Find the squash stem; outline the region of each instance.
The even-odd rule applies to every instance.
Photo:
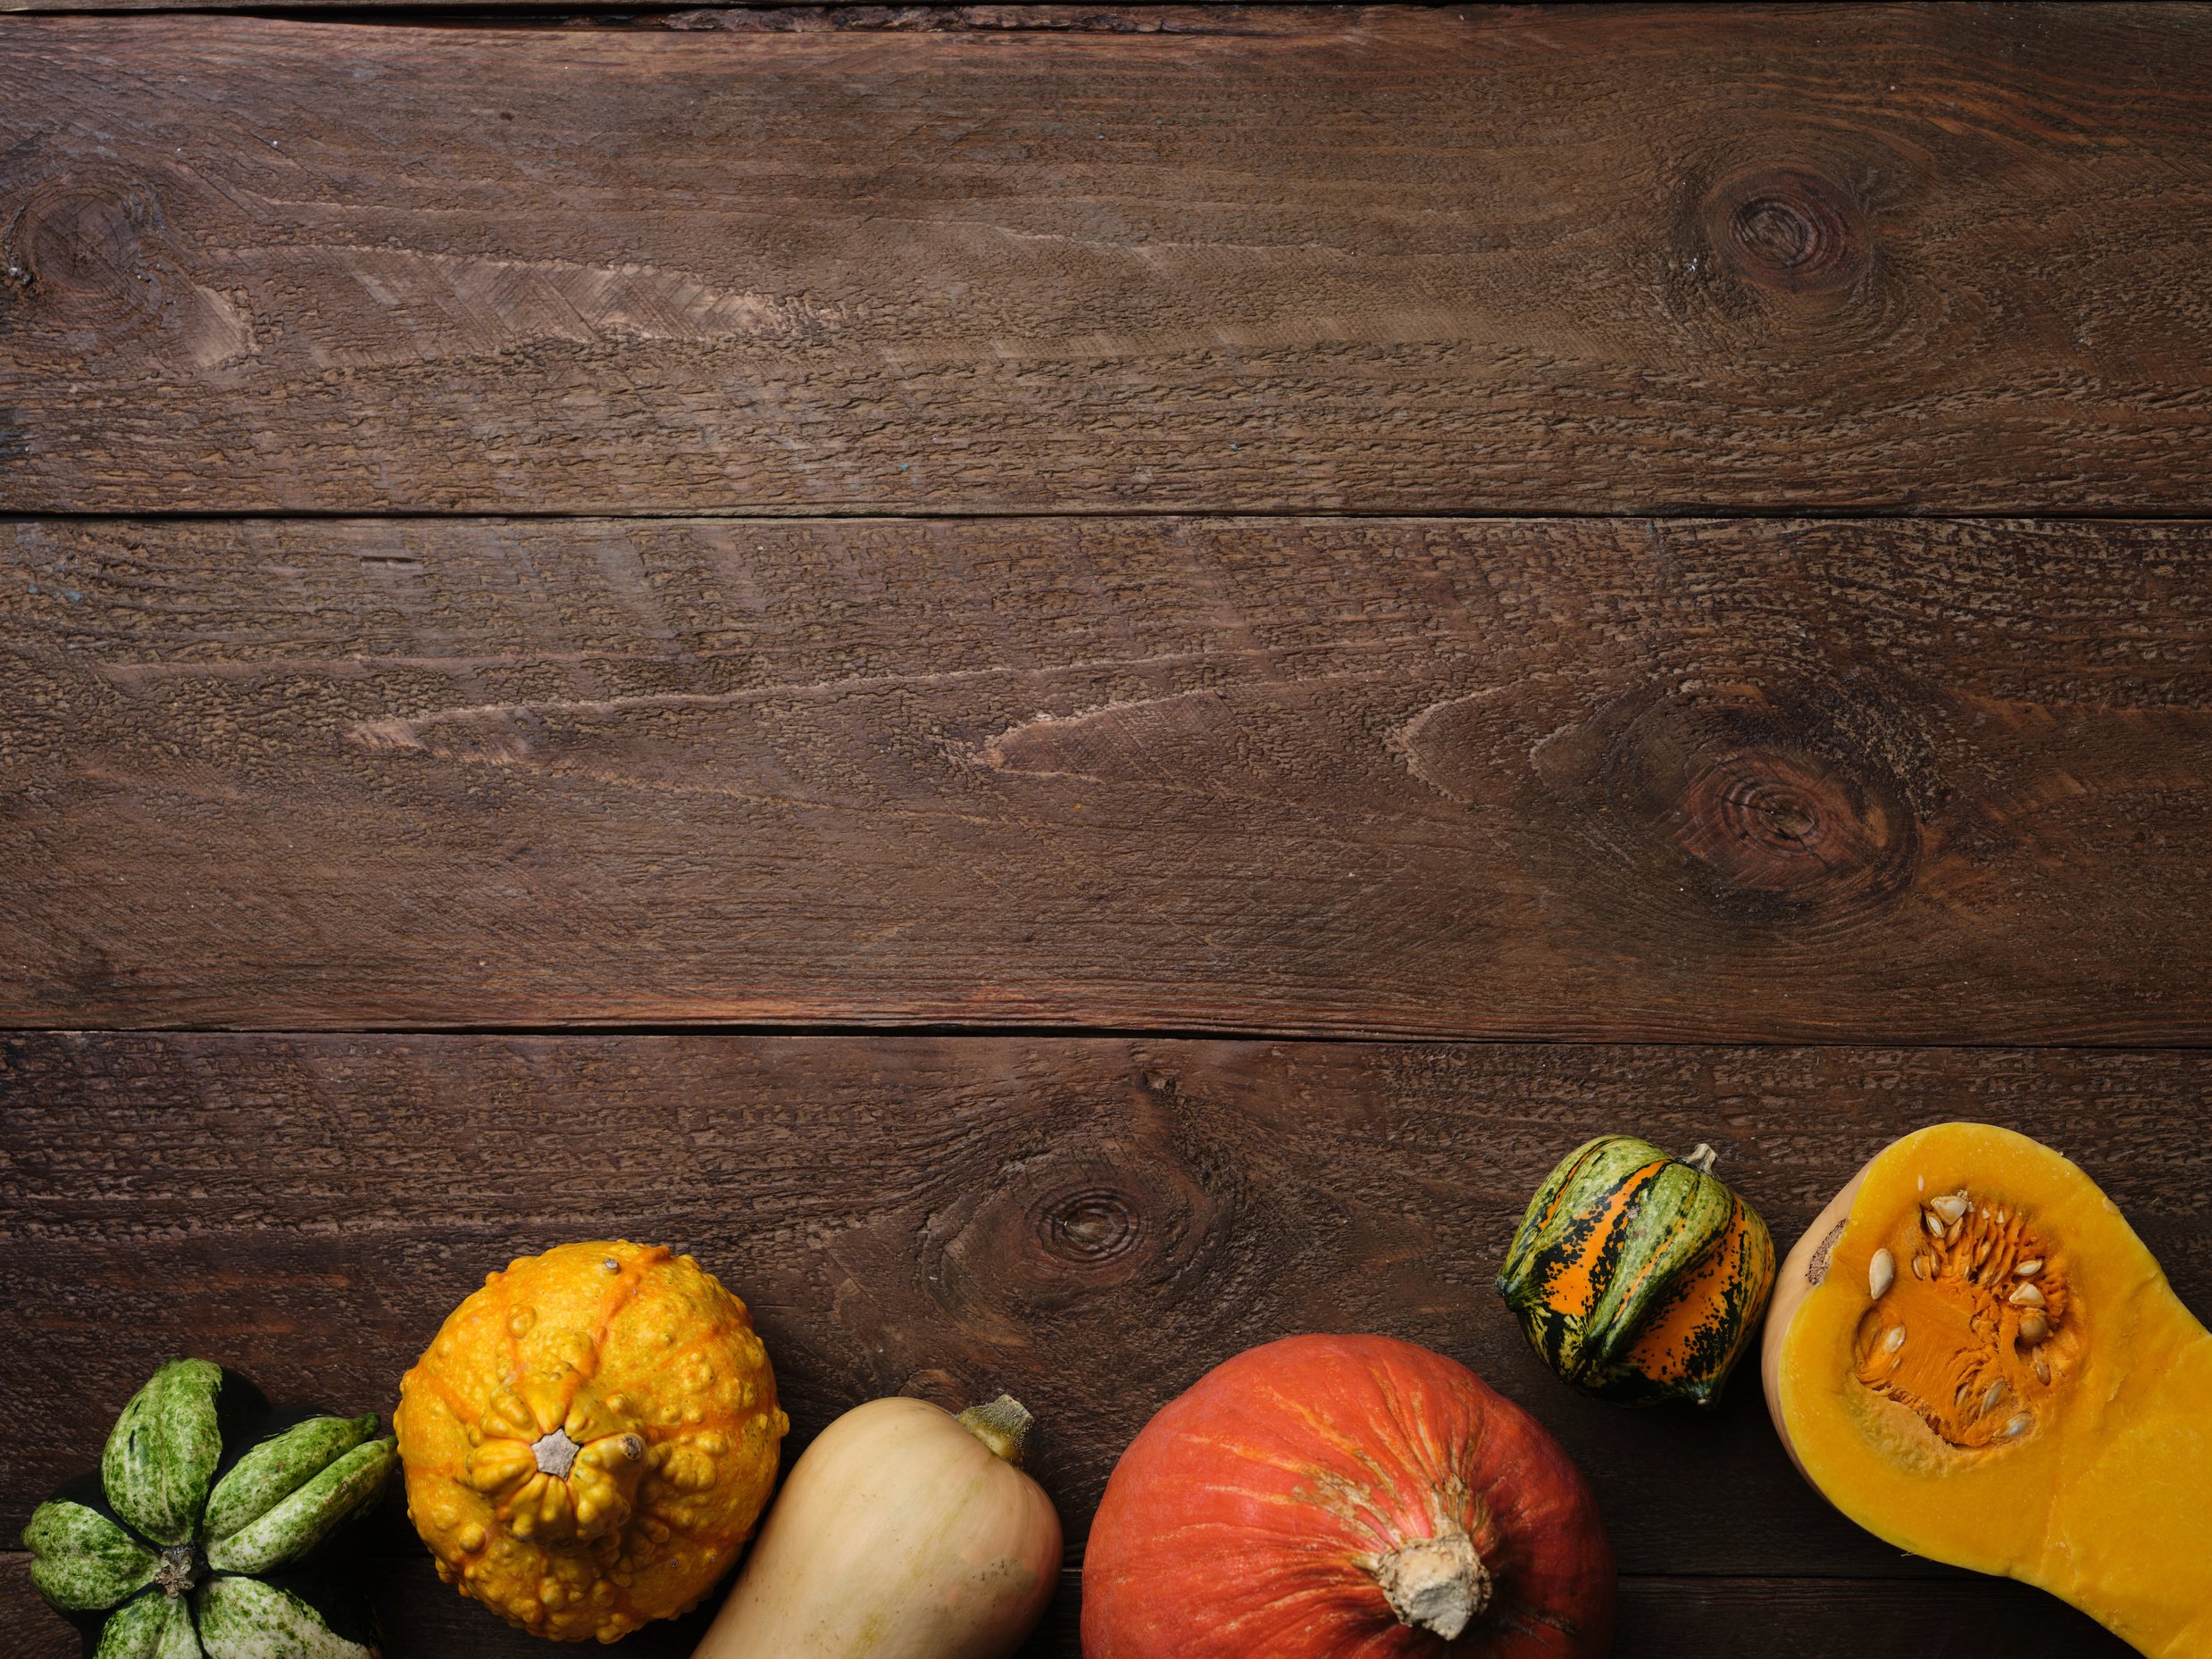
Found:
[[[959,1414],[957,1421],[997,1456],[1010,1463],[1020,1464],[1026,1436],[1034,1420],[1032,1414],[1011,1396],[1003,1393],[993,1401],[967,1409]]]
[[[1679,1161],[1706,1175],[1710,1175],[1717,1160],[1717,1152],[1707,1144],[1700,1142],[1694,1150]]]
[[[1378,1558],[1371,1571],[1399,1624],[1427,1630],[1450,1643],[1486,1611],[1492,1596],[1491,1578],[1465,1531],[1453,1526],[1436,1537],[1416,1539]]]

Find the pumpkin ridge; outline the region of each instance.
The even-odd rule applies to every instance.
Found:
[[[447,1380],[435,1368],[435,1361],[427,1355],[416,1368],[425,1378],[456,1423],[465,1427],[470,1421],[447,1386]]]
[[[589,1334],[592,1343],[591,1376],[596,1376],[599,1364],[599,1352],[616,1317],[635,1300],[642,1288],[645,1276],[642,1267],[651,1263],[649,1255],[635,1257],[620,1266],[614,1292],[603,1300]]]
[[[1305,1401],[1290,1397],[1269,1387],[1256,1390],[1342,1455],[1348,1463],[1375,1478],[1387,1480],[1388,1470],[1354,1438],[1315,1413]],[[1292,1469],[1305,1468],[1309,1465],[1295,1464]]]
[[[1640,1198],[1643,1188],[1664,1165],[1652,1162],[1630,1173],[1607,1195],[1603,1208],[1579,1222],[1569,1221],[1557,1243],[1536,1255],[1540,1265],[1548,1258],[1550,1269],[1542,1279],[1546,1292],[1568,1295],[1583,1311],[1582,1319],[1593,1320],[1603,1295],[1603,1282],[1608,1279],[1624,1246],[1624,1221]]]
[[[1439,1413],[1420,1378],[1400,1376],[1395,1371],[1385,1374],[1371,1367],[1366,1374],[1396,1438],[1398,1450],[1431,1490],[1437,1490],[1457,1475],[1459,1465],[1452,1446],[1440,1443],[1427,1432],[1427,1421]],[[1411,1421],[1406,1418],[1409,1409],[1415,1413]]]
[[[1557,1216],[1575,1179],[1590,1161],[1605,1146],[1607,1137],[1598,1137],[1589,1140],[1569,1155],[1568,1160],[1548,1178],[1539,1195],[1546,1205],[1540,1215],[1533,1218],[1540,1227],[1548,1226]]]
[[[715,1534],[703,1533],[668,1519],[655,1511],[653,1517],[661,1526],[665,1527],[672,1537],[681,1538],[689,1543],[710,1544]]]
[[[691,1339],[662,1351],[655,1359],[655,1367],[665,1368],[710,1345],[724,1342],[733,1332],[754,1330],[748,1317],[726,1321],[705,1330]]]
[[[1373,1535],[1386,1536],[1394,1518],[1390,1509],[1374,1498],[1377,1488],[1387,1482],[1387,1470],[1369,1464],[1359,1470],[1369,1478],[1362,1480],[1342,1468],[1301,1461],[1287,1452],[1282,1457],[1255,1455],[1248,1446],[1205,1436],[1199,1443],[1213,1446],[1256,1466],[1274,1471],[1298,1482],[1281,1501],[1323,1511],[1347,1528],[1355,1527]]]
[[[1457,1494],[1473,1499],[1473,1488],[1465,1477],[1459,1446],[1462,1413],[1432,1396],[1425,1378],[1386,1363],[1367,1368],[1366,1377],[1395,1442],[1394,1450],[1403,1475],[1410,1475],[1419,1490],[1409,1490],[1404,1480],[1391,1481],[1390,1488],[1406,1501],[1398,1518],[1396,1548],[1413,1539],[1439,1538],[1441,1529],[1455,1527],[1473,1539],[1482,1516],[1465,1505],[1452,1502]],[[1453,1442],[1441,1441],[1429,1432],[1429,1424],[1448,1421]],[[1417,1507],[1423,1513],[1410,1520],[1404,1518]],[[1423,1522],[1432,1530],[1418,1530]]]
[[[1376,1482],[1357,1480],[1338,1471],[1317,1471],[1310,1467],[1294,1467],[1285,1471],[1296,1476],[1299,1483],[1283,1496],[1283,1502],[1308,1513],[1320,1512],[1348,1535],[1354,1535],[1383,1548],[1394,1519],[1390,1510],[1376,1498]]]
[[[1632,1218],[1637,1236],[1652,1230],[1657,1235],[1626,1274],[1615,1273],[1589,1316],[1596,1333],[1592,1355],[1600,1366],[1611,1366],[1655,1311],[1675,1277],[1673,1250],[1682,1247],[1682,1274],[1694,1271],[1715,1247],[1733,1210],[1732,1193],[1724,1204],[1707,1192],[1705,1174],[1671,1159],[1652,1168],[1636,1193],[1637,1214]],[[1678,1166],[1691,1173],[1689,1181],[1668,1180],[1669,1171]],[[1625,1227],[1620,1235],[1624,1243],[1631,1235]]]
[[[1376,1551],[1387,1549],[1397,1521],[1393,1510],[1377,1498],[1378,1488],[1388,1481],[1383,1471],[1368,1471],[1373,1479],[1361,1480],[1341,1471],[1294,1461],[1287,1463],[1261,1463],[1293,1479],[1298,1484],[1281,1494],[1256,1494],[1218,1486],[1209,1488],[1223,1496],[1264,1502],[1273,1506],[1298,1512],[1306,1518],[1291,1523],[1293,1538],[1309,1532],[1315,1512],[1323,1515],[1350,1540],[1372,1546]]]
[[[1264,1443],[1240,1437],[1232,1440],[1215,1433],[1193,1437],[1202,1444],[1209,1445],[1245,1461],[1296,1476],[1313,1467],[1309,1460],[1302,1460],[1288,1448],[1277,1451]],[[1288,1414],[1292,1415],[1326,1439],[1336,1441],[1340,1438],[1330,1425],[1312,1416],[1302,1403],[1270,1390],[1258,1390]],[[1356,1448],[1348,1448],[1354,1461],[1357,1461]]]
[[[1304,1460],[1281,1463],[1251,1456],[1248,1448],[1211,1436],[1202,1441],[1299,1480],[1299,1491],[1286,1496],[1285,1502],[1327,1513],[1368,1554],[1379,1557],[1411,1541],[1436,1537],[1440,1528],[1455,1526],[1473,1538],[1482,1528],[1484,1512],[1450,1514],[1449,1492],[1455,1486],[1473,1499],[1473,1492],[1456,1466],[1444,1463],[1449,1450],[1412,1430],[1403,1417],[1406,1407],[1429,1405],[1429,1394],[1420,1379],[1366,1364],[1358,1374],[1373,1396],[1365,1408],[1381,1407],[1377,1426],[1389,1430],[1381,1451],[1366,1451],[1304,1403],[1273,1389],[1259,1389],[1281,1410],[1341,1453],[1367,1479],[1356,1480],[1342,1468],[1322,1468]],[[1398,1467],[1393,1468],[1385,1455],[1394,1455]]]

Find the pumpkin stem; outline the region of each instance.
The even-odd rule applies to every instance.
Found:
[[[1710,1175],[1717,1160],[1717,1153],[1708,1144],[1700,1142],[1694,1150],[1680,1161],[1695,1169],[1701,1174]]]
[[[1020,1464],[1025,1437],[1034,1420],[1032,1414],[1009,1395],[1002,1394],[989,1404],[973,1406],[960,1413],[957,1421],[997,1456],[1010,1463]]]
[[[1398,1623],[1427,1630],[1446,1641],[1453,1640],[1484,1611],[1491,1596],[1492,1580],[1467,1535],[1456,1528],[1439,1536],[1413,1541],[1379,1558],[1372,1571]]]

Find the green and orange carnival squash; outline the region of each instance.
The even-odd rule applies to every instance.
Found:
[[[1632,1136],[1607,1136],[1590,1140],[1564,1159],[1534,1195],[1510,1247],[1497,1287],[1540,1356],[1565,1380],[1603,1397],[1636,1405],[1678,1398],[1713,1405],[1734,1364],[1749,1346],[1774,1281],[1774,1253],[1768,1229],[1755,1211],[1711,1173],[1715,1155],[1705,1146],[1682,1160]]]
[[[729,1568],[768,1499],[787,1426],[768,1360],[744,1305],[689,1257],[621,1241],[569,1244],[512,1263],[456,1308],[405,1379],[395,1418],[411,1516],[445,1579],[521,1628],[549,1638],[614,1640],[649,1621],[686,1612]]]

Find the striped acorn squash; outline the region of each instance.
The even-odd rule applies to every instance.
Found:
[[[372,1659],[378,1652],[368,1621],[346,1586],[303,1569],[302,1563],[337,1527],[373,1503],[397,1462],[393,1438],[376,1437],[377,1417],[277,1414],[246,1380],[205,1360],[179,1359],[165,1363],[124,1408],[108,1439],[99,1472],[72,1480],[37,1509],[22,1536],[34,1583],[47,1601],[79,1626],[96,1659]]]
[[[1774,1254],[1769,1231],[1758,1214],[1711,1173],[1715,1155],[1705,1146],[1681,1160],[1639,1138],[1615,1135],[1591,1139],[1564,1159],[1533,1196],[1510,1247],[1497,1287],[1538,1354],[1560,1377],[1599,1396],[1635,1405],[1680,1398],[1711,1406],[1751,1339],[1774,1284]]]

